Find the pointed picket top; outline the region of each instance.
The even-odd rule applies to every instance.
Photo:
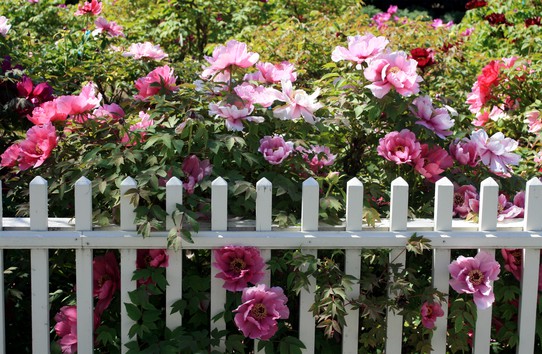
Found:
[[[2,183],[0,180],[0,231],[2,230],[3,226],[2,219],[3,221],[3,209],[2,192]]]
[[[351,178],[347,183],[346,213],[346,231],[358,231],[362,230],[363,210],[364,187],[362,182],[357,178]]]
[[[30,198],[30,226],[31,230],[40,231],[48,230],[48,195],[47,191],[48,187],[48,182],[40,176],[37,176],[31,181],[29,186]]]
[[[391,184],[391,194],[390,217],[390,231],[401,231],[407,229],[408,196],[408,192],[409,184],[401,177],[397,177]]]
[[[526,185],[525,203],[524,224],[524,230],[529,231],[542,230],[542,219],[539,215],[541,209],[542,211],[542,182],[538,178],[534,177],[528,181]]]
[[[319,183],[313,178],[311,177],[303,182],[302,191],[302,200],[301,223],[301,231],[318,231],[319,197]]]
[[[256,231],[270,231],[272,228],[272,184],[269,180],[264,177],[259,180],[256,184]]]
[[[452,229],[453,203],[454,193],[454,187],[452,182],[448,178],[444,177],[436,181],[434,212],[434,231],[451,231]]]
[[[131,195],[125,195],[129,190],[137,187],[137,183],[133,178],[128,176],[121,182],[120,189],[121,194],[120,211],[121,216],[120,219],[120,224],[121,230],[132,231],[138,230],[135,224],[136,213],[135,212],[135,207],[130,203],[131,199]]]
[[[168,215],[166,219],[166,227],[168,231],[180,223],[180,216],[175,220],[171,217],[177,208],[177,204],[183,204],[183,183],[179,178],[175,177],[171,177],[166,184],[166,211]]]
[[[227,227],[228,199],[227,201],[228,193],[228,185],[226,181],[221,177],[217,177],[212,183],[211,204],[211,229],[214,231],[226,231]]]
[[[75,186],[75,229],[80,231],[85,230],[92,230],[92,184],[90,180],[84,176],[82,176],[76,181]]]
[[[479,218],[479,226],[478,224],[479,231],[491,231],[496,230],[498,211],[498,197],[499,187],[495,180],[490,177],[481,182],[480,193]]]

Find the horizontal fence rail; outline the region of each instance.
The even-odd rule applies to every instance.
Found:
[[[360,251],[365,248],[390,248],[392,260],[405,266],[405,257],[396,257],[412,233],[416,232],[431,240],[433,251],[433,286],[443,293],[449,293],[448,270],[451,249],[481,249],[490,252],[503,248],[523,248],[523,274],[519,312],[519,353],[533,353],[534,348],[538,287],[539,266],[542,243],[542,183],[534,178],[527,183],[524,218],[506,222],[497,222],[498,185],[490,177],[481,184],[479,220],[477,224],[452,218],[454,186],[446,177],[436,182],[434,216],[432,220],[407,220],[409,186],[401,177],[393,181],[391,187],[390,218],[373,227],[362,224],[364,186],[356,177],[347,183],[346,217],[342,225],[332,226],[319,223],[319,186],[311,177],[302,184],[302,203],[301,226],[279,230],[271,224],[272,197],[272,183],[264,178],[256,184],[256,212],[254,221],[232,221],[227,218],[228,184],[220,177],[213,181],[211,189],[211,222],[193,236],[194,243],[182,243],[182,249],[211,249],[233,244],[259,247],[265,259],[270,259],[272,249],[300,249],[305,253],[316,255],[319,249],[345,249],[345,272],[360,279]],[[3,249],[31,249],[32,311],[32,345],[34,353],[48,352],[50,337],[48,249],[74,249],[76,253],[76,272],[78,323],[78,353],[93,353],[93,334],[92,259],[94,249],[116,249],[120,250],[121,278],[121,303],[129,302],[128,292],[137,287],[131,276],[135,272],[136,249],[166,248],[167,231],[152,232],[150,237],[144,238],[136,233],[135,212],[126,191],[137,187],[137,182],[128,176],[121,184],[120,223],[118,227],[92,228],[92,182],[83,177],[75,184],[75,218],[48,218],[47,181],[37,176],[30,184],[29,218],[2,218],[2,204],[0,195],[0,263],[3,267]],[[300,321],[299,336],[306,346],[305,353],[314,353],[315,328],[313,315],[308,310],[313,301],[315,286],[313,282],[309,290],[300,292]],[[168,284],[165,302],[169,306],[182,297],[182,251],[170,251],[170,264],[166,271]],[[474,340],[474,354],[489,353],[491,321],[491,308],[478,311]],[[387,316],[386,354],[401,354],[403,318],[390,311]],[[343,353],[357,353],[358,341],[359,311],[350,309],[343,335]],[[166,185],[166,210],[170,216],[183,199],[182,182],[173,176]],[[223,310],[227,294],[220,280],[211,276],[210,317]],[[446,353],[446,335],[447,309],[444,305],[445,316],[438,319],[432,339],[433,353]],[[133,323],[122,305],[121,322],[121,344],[129,342],[128,331]],[[5,353],[4,306],[0,306],[0,352]],[[165,313],[167,326],[173,328],[183,324],[180,314]],[[221,320],[212,323],[213,328],[224,329],[226,324]],[[349,296],[358,297],[359,283],[350,290]],[[169,215],[165,227],[171,228],[175,223]],[[271,282],[268,271],[263,282]],[[3,290],[0,294],[0,302],[4,303]]]

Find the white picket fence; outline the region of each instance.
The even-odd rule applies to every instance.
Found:
[[[194,237],[194,244],[183,243],[183,249],[210,249],[233,244],[260,247],[264,258],[270,259],[272,249],[301,249],[306,253],[316,254],[319,249],[345,249],[345,270],[349,274],[360,278],[360,250],[364,248],[392,248],[390,258],[401,264],[405,264],[405,255],[401,252],[413,231],[430,239],[433,249],[433,281],[436,288],[445,293],[449,293],[448,270],[451,249],[481,249],[490,252],[503,248],[523,248],[523,275],[519,313],[519,345],[516,353],[534,353],[535,325],[537,311],[538,277],[542,239],[542,183],[534,178],[526,184],[525,218],[497,224],[498,184],[490,178],[482,182],[480,189],[480,212],[478,224],[452,219],[454,186],[446,177],[437,182],[434,207],[434,220],[407,220],[409,186],[401,177],[391,183],[390,218],[374,228],[362,224],[363,184],[356,178],[347,183],[346,221],[342,227],[319,226],[319,186],[311,177],[302,184],[302,203],[301,228],[273,231],[271,219],[272,184],[264,178],[256,184],[257,196],[255,222],[248,226],[237,227],[228,222],[227,205],[228,201],[226,181],[220,177],[212,182],[211,213],[211,230],[202,230]],[[2,202],[0,196],[0,264],[3,268],[3,249],[31,249],[32,323],[32,347],[34,353],[48,353],[50,343],[48,249],[75,249],[78,323],[78,354],[93,353],[93,318],[92,269],[93,249],[119,249],[121,261],[121,303],[129,302],[128,292],[135,289],[136,283],[131,280],[136,264],[136,249],[165,248],[167,232],[153,232],[151,237],[143,238],[135,232],[133,207],[125,193],[136,186],[136,182],[128,176],[121,185],[121,220],[119,229],[93,230],[92,217],[91,181],[83,177],[75,184],[75,225],[70,225],[67,219],[48,218],[47,181],[37,176],[30,184],[30,218],[2,218]],[[314,353],[315,326],[306,325],[315,321],[309,308],[313,301],[314,281],[311,291],[301,291],[300,300],[299,339],[307,346],[305,353]],[[168,284],[166,299],[168,307],[182,296],[181,274],[183,265],[181,252],[169,251],[170,257],[166,273]],[[478,311],[473,350],[475,354],[489,353],[492,309]],[[386,354],[401,354],[402,330],[403,322],[401,316],[389,312],[387,318]],[[342,352],[346,354],[356,353],[358,349],[358,310],[350,310],[344,330]],[[221,280],[213,278],[217,271],[213,268],[211,284],[210,317],[222,311],[227,296]],[[166,188],[166,211],[171,214],[177,203],[182,204],[183,187],[181,181],[174,177],[168,181]],[[445,316],[438,319],[432,341],[433,353],[446,353],[447,306],[443,306]],[[128,331],[133,323],[122,305],[121,343],[129,342]],[[5,353],[4,306],[0,306],[0,353]],[[181,316],[169,312],[165,314],[168,327],[173,328],[181,325]],[[225,322],[219,321],[211,324],[218,329],[225,329]],[[357,284],[348,296],[357,297],[360,290]],[[0,291],[0,304],[4,304],[4,291]],[[173,226],[173,220],[167,220],[167,228]]]

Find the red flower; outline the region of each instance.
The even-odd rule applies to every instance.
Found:
[[[472,0],[466,3],[465,8],[468,10],[476,8],[483,7],[487,5],[487,2],[482,0]]]
[[[429,48],[423,48],[417,47],[419,48],[415,48],[410,51],[411,56],[410,57],[418,62],[418,67],[423,68],[427,66],[431,65],[435,63],[434,58],[434,53],[433,49]]]
[[[535,25],[540,26],[541,26],[541,20],[542,18],[540,16],[536,16],[538,17],[529,18],[525,20],[525,26],[528,27]]]
[[[153,267],[153,268],[164,267],[164,268],[168,266],[169,257],[165,249],[137,249],[137,256],[136,265],[138,269]]]
[[[103,256],[95,257],[93,263],[93,288],[94,290],[93,295],[98,298],[98,299],[95,309],[96,313],[101,314],[109,305],[116,291],[120,289],[120,272],[118,262],[114,253],[109,251]]]
[[[504,24],[509,26],[512,25],[510,22],[508,22],[504,14],[496,13],[492,13],[484,17],[485,21],[486,20],[492,25]]]

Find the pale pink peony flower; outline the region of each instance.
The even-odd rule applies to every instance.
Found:
[[[275,334],[278,328],[277,319],[287,319],[289,316],[289,308],[286,306],[287,298],[280,287],[275,287],[269,288],[265,285],[261,284],[253,287],[244,289],[241,299],[242,304],[234,311],[236,313],[234,320],[237,327],[242,331],[244,336],[253,339],[268,340]]]
[[[102,4],[100,1],[94,0],[87,0],[83,5],[79,5],[77,10],[74,15],[77,16],[88,15],[86,14],[94,16],[100,14],[102,10]]]
[[[440,304],[434,303],[425,302],[422,306],[420,311],[422,323],[425,328],[429,329],[433,329],[435,326],[435,322],[438,317],[443,317],[444,313]]]
[[[439,138],[443,139],[447,136],[451,135],[452,131],[448,129],[453,128],[455,120],[451,119],[448,109],[444,108],[433,109],[432,99],[428,96],[420,96],[413,100],[412,104],[416,107],[410,107],[411,112],[420,119],[414,123],[421,125],[434,132]]]
[[[131,44],[127,52],[123,52],[125,53],[121,54],[125,57],[132,57],[135,59],[144,59],[161,60],[169,56],[160,48],[160,45],[154,45],[148,41],[143,43],[137,43]]]
[[[477,144],[473,142],[468,138],[464,138],[461,140],[456,139],[453,143],[450,144],[449,149],[451,156],[458,162],[463,165],[467,165],[471,167],[475,167],[480,162],[478,153]]]
[[[521,214],[523,214],[523,209],[513,203],[508,201],[506,196],[503,194],[498,195],[498,215],[497,220],[502,221],[505,219],[510,219],[520,217]]]
[[[225,246],[213,251],[216,262],[212,265],[220,271],[215,278],[223,279],[224,283],[223,287],[228,290],[233,292],[243,290],[249,283],[256,284],[263,278],[264,274],[265,263],[258,249],[254,247],[236,246]]]
[[[389,42],[384,36],[375,37],[372,33],[368,33],[362,36],[359,35],[347,37],[348,44],[348,48],[337,46],[333,51],[331,57],[334,62],[345,60],[356,63],[356,69],[361,70],[361,63],[368,61],[384,51],[385,47]]]
[[[255,86],[249,83],[245,82],[243,84],[239,85],[234,88],[234,92],[242,99],[245,105],[258,104],[265,108],[270,107],[280,93],[279,91],[273,88],[262,86]]]
[[[204,79],[212,76],[224,70],[227,70],[229,75],[230,66],[235,66],[243,68],[247,68],[255,64],[259,59],[259,54],[250,52],[248,52],[246,44],[235,40],[229,40],[225,46],[219,45],[214,50],[211,57],[205,56],[205,58],[210,65],[211,66],[205,67],[201,75]]]
[[[114,253],[109,251],[104,255],[95,257],[93,261],[93,295],[98,298],[95,309],[96,313],[100,315],[110,304],[114,295],[120,288],[120,275],[119,264]]]
[[[337,155],[331,154],[329,147],[317,145],[311,145],[310,149],[306,149],[300,146],[295,150],[301,153],[303,158],[309,165],[311,170],[315,173],[319,173],[325,166],[329,166],[333,164]]]
[[[97,92],[97,88],[95,84],[90,82],[83,87],[79,95],[60,96],[55,100],[56,102],[57,113],[73,116],[80,116],[88,113],[99,106],[102,97],[101,93]]]
[[[20,152],[19,163],[19,167],[21,170],[25,170],[31,167],[35,168],[41,166],[50,155],[53,149],[57,146],[58,140],[55,127],[51,124],[46,124],[44,125],[37,125],[29,129],[25,140],[19,143]]]
[[[104,33],[111,37],[116,37],[120,36],[124,37],[123,27],[119,25],[114,21],[108,22],[104,17],[100,17],[95,20],[96,29],[91,34],[96,35]]]
[[[177,78],[174,74],[174,70],[166,65],[164,66],[158,67],[152,71],[146,76],[135,81],[135,86],[138,91],[138,94],[133,96],[135,100],[146,101],[151,97],[162,92],[167,93],[176,91],[178,89],[175,83]]]
[[[471,134],[471,141],[477,145],[477,151],[482,162],[489,167],[490,171],[501,176],[509,176],[511,171],[509,165],[518,165],[521,157],[519,155],[512,152],[518,147],[518,142],[510,138],[505,138],[504,133],[498,132],[489,137],[485,131],[480,129]]]
[[[417,66],[417,61],[413,59],[409,59],[406,53],[402,52],[395,52],[388,54],[383,54],[372,60],[364,71],[365,78],[373,83],[365,87],[370,89],[374,96],[378,98],[382,98],[393,88],[400,94],[404,96],[408,96],[419,93],[419,82],[423,81],[422,77],[418,75],[416,70]]]
[[[195,155],[190,155],[184,160],[182,165],[182,169],[187,179],[187,181],[183,183],[183,187],[187,192],[189,194],[193,194],[194,190],[196,184],[202,181],[205,177],[210,175],[212,172],[212,166],[209,160],[201,160]]]
[[[139,111],[139,119],[136,123],[132,124],[129,128],[130,132],[138,132],[140,141],[144,141],[147,134],[146,131],[149,127],[153,126],[155,122],[151,118],[149,114],[143,111]],[[133,145],[130,135],[127,133],[122,137],[121,142],[126,145],[129,146]]]
[[[435,28],[434,29],[443,27],[445,28],[449,28],[454,25],[453,21],[450,21],[446,23],[443,22],[442,19],[437,18],[432,21],[431,27]]]
[[[114,103],[110,104],[104,104],[104,105],[97,108],[93,113],[94,118],[105,118],[109,120],[115,121],[119,120],[125,116],[125,113],[123,109],[118,104]]]
[[[288,81],[295,82],[297,78],[294,65],[287,61],[283,61],[283,62],[276,64],[265,62],[260,62],[256,63],[257,72],[245,75],[244,80],[249,81],[256,81],[264,83],[278,83],[282,81]]]
[[[473,294],[475,304],[480,309],[485,309],[491,306],[495,299],[491,282],[498,279],[500,271],[500,265],[495,260],[494,256],[486,252],[480,252],[474,257],[468,257],[460,256],[449,265],[449,271],[452,278],[450,282],[451,287],[459,293]]]
[[[264,136],[260,141],[260,148],[257,150],[263,154],[265,160],[271,164],[276,165],[281,164],[293,151],[293,142],[287,142],[281,137],[283,136],[275,135],[273,136]]]
[[[421,146],[414,133],[407,129],[404,129],[399,132],[396,131],[388,133],[385,137],[380,139],[377,149],[378,154],[388,160],[400,164],[407,163],[411,164],[421,155]]]
[[[528,123],[529,129],[528,131],[534,133],[539,132],[542,128],[542,118],[539,111],[531,111],[526,113],[527,117],[527,118],[525,122]]]
[[[5,37],[7,36],[7,32],[10,30],[11,26],[12,25],[8,24],[8,19],[4,16],[0,16],[0,35],[3,35],[1,36]]]
[[[54,122],[62,122],[66,121],[68,114],[59,111],[57,107],[57,102],[58,98],[51,101],[45,102],[39,106],[34,108],[31,114],[26,116],[30,121],[36,125],[53,123]]]
[[[244,128],[243,121],[247,121],[251,122],[260,123],[264,122],[264,117],[258,116],[251,116],[254,109],[253,105],[247,102],[247,106],[242,102],[235,102],[235,104],[229,104],[222,101],[218,104],[212,103],[209,106],[209,115],[224,118],[226,127],[228,130],[235,131],[242,131]]]
[[[324,105],[316,101],[316,99],[320,93],[320,88],[316,89],[313,94],[309,95],[304,90],[294,90],[291,81],[282,81],[282,92],[278,92],[276,98],[278,100],[286,104],[274,108],[273,113],[275,117],[284,120],[292,120],[302,118],[307,122],[314,125],[319,119],[313,114]]]
[[[446,150],[437,145],[429,148],[427,144],[422,144],[420,154],[413,162],[415,170],[433,183],[437,181],[441,178],[440,174],[453,165],[453,159],[449,155]]]
[[[520,191],[518,192],[517,192],[513,199],[513,204],[518,207],[522,210],[520,214],[517,215],[517,218],[522,218],[524,217],[525,201],[525,191]]]
[[[465,185],[461,186],[455,185],[454,190],[453,215],[458,216],[462,218],[466,218],[469,213],[478,211],[477,207],[479,203],[472,203],[479,200],[479,196],[476,189],[473,185]]]
[[[13,144],[5,150],[3,154],[1,155],[0,156],[1,159],[0,166],[5,167],[12,167],[16,166],[19,160],[21,153],[21,149],[19,145],[20,144]]]

